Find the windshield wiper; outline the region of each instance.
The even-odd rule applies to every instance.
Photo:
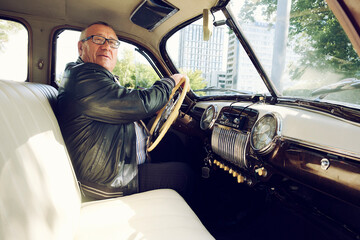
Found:
[[[333,93],[338,92],[349,90],[358,89],[360,88],[360,80],[355,78],[347,78],[335,83],[327,85],[315,90],[311,93],[311,96],[315,96],[319,95],[320,96],[316,99],[322,99],[326,97],[329,93]]]
[[[233,89],[221,88],[213,86],[209,86],[211,87],[206,87],[202,89],[193,90],[193,92],[217,92],[215,91],[222,92],[232,92],[242,94],[254,94],[253,92],[249,91],[241,91]]]

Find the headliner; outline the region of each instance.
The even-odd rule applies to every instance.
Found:
[[[179,11],[158,27],[152,32],[133,24],[130,20],[130,15],[143,0],[88,0],[33,0],[6,0],[0,2],[0,9],[2,10],[14,12],[37,18],[47,19],[61,23],[61,25],[68,25],[82,28],[95,21],[104,21],[113,26],[115,30],[119,35],[139,41],[151,46],[157,49],[162,37],[170,30],[176,26],[190,19],[202,14],[204,8],[210,8],[216,5],[219,0],[169,0],[168,2],[177,7]],[[192,8],[187,8],[190,4]]]

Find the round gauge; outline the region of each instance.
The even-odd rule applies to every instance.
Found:
[[[211,106],[208,106],[202,115],[200,122],[200,127],[203,131],[204,130],[212,128],[213,125],[216,119],[217,111],[216,107],[213,105],[209,105]]]
[[[280,117],[276,114],[272,113],[268,113],[261,117],[255,124],[252,129],[250,139],[250,144],[254,150],[261,154],[265,154],[271,151],[275,147],[274,140],[275,138],[280,135],[281,127],[281,121]]]

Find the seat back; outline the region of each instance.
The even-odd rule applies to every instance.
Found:
[[[56,100],[57,90],[51,86],[32,83],[20,83],[0,80],[0,239],[10,240],[15,239],[73,239],[78,223],[81,204],[81,197],[76,178],[55,116],[51,106]]]

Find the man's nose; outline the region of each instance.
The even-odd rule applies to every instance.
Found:
[[[101,45],[101,48],[106,49],[111,49],[110,45],[108,40],[105,40],[105,43]]]

